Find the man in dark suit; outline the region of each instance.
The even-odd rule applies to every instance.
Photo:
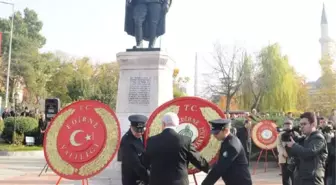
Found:
[[[217,140],[222,141],[221,147],[219,153],[219,158],[217,162],[208,174],[202,183],[202,185],[214,185],[218,180],[221,176],[226,185],[252,185],[251,176],[248,167],[248,162],[246,157],[245,152],[241,143],[237,137],[230,133],[231,121],[230,119],[219,119],[217,120],[213,120],[209,122],[212,126],[211,132]]]
[[[118,155],[118,160],[121,161],[122,185],[133,185],[148,184],[148,174],[147,170],[144,165],[144,151],[143,136],[146,120],[147,122],[147,117],[142,115],[132,115],[128,118],[131,123],[130,129],[122,138]]]
[[[189,185],[188,176],[188,166],[189,162],[190,162],[199,169],[205,172],[209,171],[209,166],[206,160],[200,156],[194,147],[191,142],[191,138],[187,136],[179,135],[175,130],[179,123],[179,117],[174,113],[170,112],[165,114],[162,121],[165,128],[162,133],[155,136],[151,137],[147,140],[147,144],[145,158],[145,163],[147,167],[150,167],[150,176],[149,185]]]
[[[326,162],[328,155],[327,142],[322,133],[317,128],[316,118],[313,112],[304,112],[300,117],[300,123],[302,132],[306,137],[302,146],[299,143],[295,142],[293,138],[290,138],[291,142],[287,142],[287,146],[290,153],[298,157],[299,161],[298,168],[298,176],[300,183],[299,185],[324,185],[325,167]]]
[[[244,127],[238,129],[237,134],[236,134],[242,144],[243,147],[245,151],[245,153],[249,164],[250,158],[251,148],[252,144],[251,137],[251,126],[252,124],[250,120],[245,120],[244,125]]]

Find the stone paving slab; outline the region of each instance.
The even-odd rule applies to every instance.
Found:
[[[24,151],[12,152],[4,151],[0,151],[0,156],[5,156],[22,157],[44,157],[44,153],[42,149],[41,151]]]
[[[265,173],[263,169],[257,169],[257,171],[256,175],[252,175],[253,185],[282,185],[281,180],[281,176],[279,176],[279,169],[277,168],[271,168],[273,169],[268,169]],[[200,185],[206,176],[206,174],[204,173],[197,175],[197,179],[198,185]],[[196,185],[194,181],[192,175],[189,179],[190,185]],[[221,179],[215,184],[218,185],[225,185],[225,184]],[[252,174],[252,168],[250,171],[251,171]]]
[[[51,172],[46,173],[48,174],[43,174],[40,178],[39,176],[38,178],[36,173],[27,173],[21,176],[14,177],[10,177],[5,179],[1,179],[0,182],[1,185],[55,185],[59,177]],[[252,177],[253,179],[253,184],[256,185],[280,185],[282,184],[280,178],[279,174],[278,176],[279,171],[275,169],[273,169],[265,173],[260,173]],[[60,185],[73,185],[73,181],[66,180],[62,180]],[[218,185],[226,185],[220,180],[215,184]],[[190,180],[190,185],[195,185],[194,180]],[[200,177],[198,180],[198,185],[200,185],[202,180]]]
[[[0,185],[55,185],[59,177],[50,170],[46,173],[42,173],[41,177],[38,176],[45,164],[44,158],[38,157],[16,157],[13,156],[9,157],[0,157]],[[253,183],[255,185],[281,185],[281,176],[279,176],[279,168],[270,167],[266,173],[264,173],[264,169],[262,167],[257,169],[256,175],[252,175]],[[200,185],[206,174],[202,173],[197,175],[198,185]],[[75,181],[66,180],[62,180],[60,185],[73,185]],[[195,185],[195,183],[192,176],[189,177],[190,185]],[[221,179],[216,185],[225,185],[224,184]]]

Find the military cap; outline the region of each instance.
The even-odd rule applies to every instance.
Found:
[[[131,126],[135,127],[138,132],[140,132],[144,131],[144,128],[146,123],[148,119],[146,116],[142,115],[130,115],[128,118],[129,122],[130,120]]]
[[[217,134],[217,133],[225,128],[228,128],[231,124],[231,120],[229,119],[215,119],[217,120],[212,120],[208,122],[212,125],[210,126],[212,126],[211,131],[212,134]]]

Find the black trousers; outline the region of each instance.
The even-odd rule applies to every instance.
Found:
[[[147,18],[147,20],[149,24],[149,34],[150,42],[155,40],[157,33],[157,26],[160,20],[162,11],[162,5],[159,3],[141,3],[134,6],[133,18],[135,23],[135,27],[136,41],[138,45],[143,39],[143,28],[144,22]]]
[[[285,185],[293,185],[294,180],[293,176],[294,178],[293,171],[292,173],[289,169],[288,171],[287,164],[288,163],[281,163],[283,164],[279,164],[281,165],[282,177],[282,184]]]
[[[40,136],[39,140],[39,144],[43,146],[44,140],[44,133],[41,133]]]

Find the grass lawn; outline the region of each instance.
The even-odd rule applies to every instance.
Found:
[[[41,146],[31,146],[17,145],[13,145],[0,143],[0,151],[7,151],[11,152],[18,151],[36,151],[43,150],[43,147]]]

